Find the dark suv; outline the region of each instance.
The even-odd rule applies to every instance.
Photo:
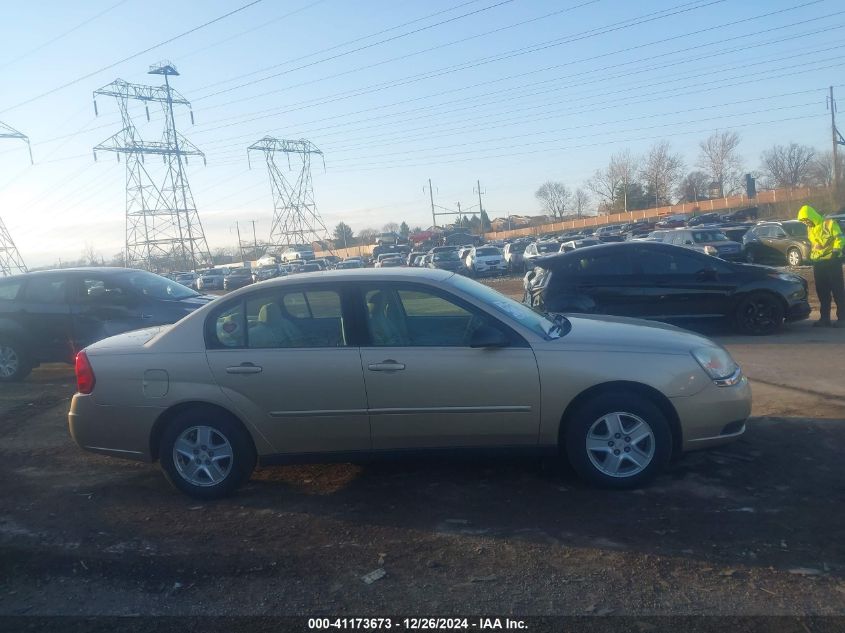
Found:
[[[201,295],[179,283],[149,272],[119,268],[81,268],[36,272],[0,279],[0,381],[21,380],[40,362],[73,362],[76,352],[94,342],[125,331],[173,323],[215,298]]]
[[[749,229],[743,236],[743,251],[747,262],[754,263],[766,263],[787,264],[791,266],[798,266],[809,260],[811,247],[808,237],[806,225],[796,220],[763,222]]]

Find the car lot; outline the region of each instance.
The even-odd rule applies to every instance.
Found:
[[[532,614],[843,614],[845,583],[842,496],[845,484],[840,455],[845,442],[845,388],[837,378],[845,365],[845,332],[813,329],[805,322],[786,326],[782,334],[764,339],[716,334],[750,375],[755,398],[750,430],[740,442],[718,450],[686,455],[646,489],[629,493],[598,490],[581,484],[572,473],[539,460],[420,461],[362,465],[344,464],[278,467],[259,470],[238,497],[208,504],[193,501],[166,486],[156,466],[125,462],[80,452],[67,434],[65,412],[74,388],[70,371],[62,366],[42,366],[22,385],[0,385],[0,414],[2,487],[0,613],[53,614],[308,614],[457,613],[470,603],[477,612]],[[519,278],[489,281],[509,294],[522,292]],[[379,568],[386,575],[369,585],[360,577]]]

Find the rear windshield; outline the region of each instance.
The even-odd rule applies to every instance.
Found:
[[[434,253],[434,261],[447,261],[458,260],[459,256],[457,251],[448,251],[444,252]]]
[[[728,237],[720,231],[695,231],[693,234],[693,240],[697,243],[701,243],[723,241],[728,241]]]
[[[490,247],[492,248],[486,248],[476,249],[476,256],[494,256],[500,254],[499,249]]]
[[[527,247],[527,243],[521,242],[517,242],[519,243],[514,243],[510,245],[510,253],[523,253]]]

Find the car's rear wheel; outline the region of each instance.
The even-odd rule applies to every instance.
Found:
[[[594,484],[607,488],[628,489],[645,484],[663,469],[670,459],[672,450],[672,438],[670,426],[664,414],[650,399],[636,393],[622,392],[597,396],[581,404],[565,421],[565,445],[570,464],[581,477]]]
[[[23,379],[31,372],[32,364],[25,350],[16,342],[9,339],[0,339],[0,382],[15,382]]]
[[[736,308],[735,321],[738,328],[743,334],[758,335],[767,335],[778,331],[783,324],[785,312],[782,302],[775,295],[764,292],[755,292],[743,299]]]
[[[224,414],[203,407],[179,413],[168,425],[162,435],[159,450],[161,465],[166,477],[174,487],[195,498],[207,500],[220,498],[229,495],[248,479],[255,466],[256,454],[252,439],[239,423]]]
[[[793,267],[800,266],[803,262],[803,258],[800,250],[796,248],[790,248],[787,252],[787,261],[788,265]]]

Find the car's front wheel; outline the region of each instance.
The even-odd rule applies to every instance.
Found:
[[[178,414],[166,428],[161,438],[159,453],[161,465],[166,477],[174,487],[195,498],[207,500],[220,498],[229,495],[248,479],[256,464],[256,452],[251,438],[239,423],[222,413],[204,408],[199,408]]]
[[[738,328],[743,334],[758,335],[767,335],[772,334],[779,330],[783,323],[785,314],[785,309],[780,299],[775,295],[765,292],[753,292],[741,301],[736,308],[735,321]]]
[[[796,248],[790,248],[787,253],[787,262],[789,266],[795,267],[800,266],[803,262],[802,254],[800,250]]]
[[[672,450],[672,438],[670,426],[664,414],[650,399],[636,393],[621,392],[614,394],[602,394],[582,403],[564,422],[564,441],[570,464],[581,477],[594,484],[607,488],[628,489],[645,484],[663,469],[670,459]]]
[[[32,365],[25,350],[21,347],[19,343],[10,339],[0,339],[0,382],[13,382],[21,380],[27,376],[31,371]]]

